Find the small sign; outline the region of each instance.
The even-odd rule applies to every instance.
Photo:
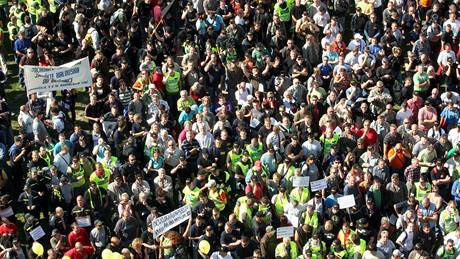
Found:
[[[14,215],[13,209],[10,207],[9,207],[5,209],[0,211],[0,217],[9,217]]]
[[[327,180],[325,179],[320,179],[322,180],[313,181],[310,183],[311,191],[314,192],[322,190],[326,188],[327,188]]]
[[[277,239],[280,239],[286,237],[293,237],[294,235],[294,228],[293,226],[289,226],[287,227],[280,227],[276,229],[276,233]]]
[[[292,181],[293,183],[293,187],[308,187],[310,183],[309,182],[309,176],[294,176]]]
[[[35,228],[29,232],[29,233],[34,241],[36,241],[43,237],[44,235],[45,237],[45,233],[42,227],[40,226],[39,226]]]
[[[81,217],[78,217],[77,216],[76,221],[79,227],[89,227],[93,224],[91,224],[91,220],[90,216],[85,216]]]
[[[356,205],[356,204],[355,200],[354,195],[347,195],[337,198],[337,199],[340,209],[344,209],[352,207]]]

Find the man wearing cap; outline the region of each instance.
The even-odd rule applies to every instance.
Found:
[[[348,50],[352,50],[356,48],[358,48],[359,52],[364,52],[365,47],[366,45],[363,39],[363,36],[359,33],[355,33],[353,36],[353,40],[351,40],[347,47]]]
[[[40,209],[39,204],[40,199],[37,193],[32,191],[31,186],[29,185],[25,185],[23,189],[24,191],[19,195],[18,200],[19,205],[22,206],[25,213],[29,213],[34,216],[34,217],[39,218]]]
[[[90,182],[89,187],[87,191],[85,191],[84,196],[86,202],[93,211],[99,215],[101,217],[107,214],[105,211],[108,207],[109,201],[106,189],[97,185],[98,184],[94,182]]]
[[[96,220],[95,222],[95,226],[90,232],[89,239],[94,250],[95,251],[95,255],[99,255],[106,246],[108,245],[111,234],[110,230],[105,226],[104,226],[102,221],[100,220]]]
[[[50,242],[51,246],[53,249],[62,253],[64,253],[70,249],[71,249],[71,246],[69,244],[66,236],[61,234],[59,230],[57,229],[53,229],[51,233],[51,237]]]
[[[130,194],[131,190],[127,184],[123,182],[123,180],[122,176],[118,173],[117,173],[113,175],[113,182],[109,184],[107,190],[111,200],[116,204],[121,200],[122,193],[126,193]]]

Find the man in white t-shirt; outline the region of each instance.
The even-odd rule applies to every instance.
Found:
[[[444,245],[446,245],[448,240],[450,239],[454,241],[454,246],[456,250],[459,250],[460,248],[460,227],[457,227],[456,231],[454,231],[448,234],[444,237]]]

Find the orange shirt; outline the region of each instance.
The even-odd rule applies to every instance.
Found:
[[[396,157],[390,163],[390,167],[393,169],[402,169],[405,165],[406,161],[406,157],[405,157],[403,152],[401,151],[399,151],[396,155]],[[393,147],[388,153],[387,157],[389,158],[393,156],[396,151]]]

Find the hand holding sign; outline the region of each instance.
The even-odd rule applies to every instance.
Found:
[[[314,192],[322,190],[326,188],[327,188],[327,181],[326,179],[322,179],[320,180],[314,181],[310,183],[312,193],[313,192]]]
[[[310,183],[309,180],[309,176],[294,176],[292,181],[293,185],[293,187],[308,187]]]
[[[286,237],[293,237],[294,235],[294,228],[293,226],[290,226],[286,227],[280,227],[276,229],[276,238],[279,239]]]
[[[344,209],[352,207],[356,205],[356,204],[355,200],[354,195],[348,195],[344,196],[337,198],[337,202],[338,202],[340,209]]]

